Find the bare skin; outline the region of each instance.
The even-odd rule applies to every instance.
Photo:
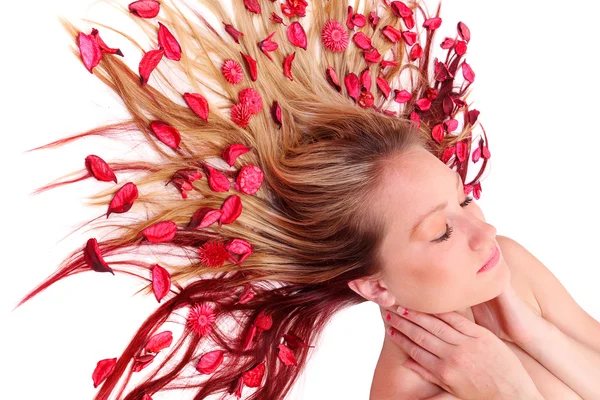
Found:
[[[474,322],[471,306],[488,301],[498,296],[509,281],[522,298],[541,315],[540,308],[533,294],[514,266],[509,266],[510,255],[502,253],[502,242],[494,226],[486,222],[482,211],[470,195],[465,195],[462,182],[458,174],[424,149],[416,148],[390,161],[385,171],[377,198],[369,208],[389,222],[380,250],[382,269],[375,275],[357,279],[349,283],[349,287],[363,297],[380,305],[381,309],[400,305],[425,313],[439,313],[455,311]],[[408,358],[405,352],[386,335],[373,382],[371,400],[400,399],[424,399],[443,392],[441,388],[425,380],[401,364]],[[581,399],[578,395],[514,343],[506,341],[507,345],[514,351],[546,399]],[[480,274],[476,273],[489,258],[496,245],[503,255],[495,268]],[[434,207],[445,203],[444,207],[422,219]]]

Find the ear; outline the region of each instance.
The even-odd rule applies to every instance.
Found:
[[[348,282],[349,288],[360,295],[361,297],[374,302],[385,308],[393,306],[395,303],[395,297],[387,288],[381,278],[375,277],[363,277]]]

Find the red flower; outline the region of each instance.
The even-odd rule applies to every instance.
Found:
[[[229,253],[226,248],[224,243],[217,240],[212,240],[205,243],[200,247],[198,251],[201,263],[206,266],[211,267],[221,267],[225,261],[229,258]]]
[[[255,114],[261,111],[262,107],[262,99],[259,93],[255,89],[251,88],[246,88],[239,92],[238,99],[241,103],[246,105],[250,114]]]
[[[233,106],[230,111],[232,121],[244,129],[249,123],[250,118],[252,114],[250,112],[247,105],[242,103],[238,103]]]
[[[258,46],[265,55],[272,61],[272,60],[271,56],[267,53],[274,51],[278,49],[278,45],[276,42],[269,40],[274,36],[275,32],[274,32],[269,35],[269,36],[258,43]]]
[[[213,309],[209,305],[205,303],[199,304],[196,303],[191,307],[187,317],[187,326],[193,331],[202,336],[209,334],[212,330],[212,326],[211,326],[216,319]]]
[[[243,78],[243,71],[241,65],[237,62],[230,59],[224,60],[221,70],[223,75],[228,82],[232,84],[237,84],[241,82]]]
[[[285,4],[281,3],[281,10],[283,14],[289,18],[293,17],[295,15],[299,17],[304,17],[306,14],[306,8],[309,4],[304,0],[286,0]]]
[[[244,36],[243,33],[235,29],[231,24],[227,24],[223,22],[225,31],[232,37],[235,42],[239,44],[239,38],[240,36]]]
[[[328,20],[325,24],[321,32],[321,39],[324,46],[329,50],[333,52],[341,52],[346,49],[349,42],[349,36],[346,30],[341,23],[335,20]]]

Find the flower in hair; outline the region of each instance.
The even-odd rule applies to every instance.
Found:
[[[158,22],[159,26],[158,35],[158,43],[161,49],[163,49],[166,57],[172,60],[177,61],[181,60],[181,48],[177,40],[172,34],[167,27],[166,27],[160,22]]]
[[[324,46],[329,50],[333,52],[340,52],[344,51],[347,47],[349,42],[349,36],[346,30],[341,23],[335,20],[330,20],[325,23],[321,32],[321,39]]]
[[[265,55],[272,61],[272,59],[269,53],[274,51],[278,49],[278,43],[275,42],[270,39],[275,35],[276,32],[273,32],[264,39],[258,43],[258,46]]]
[[[281,4],[281,10],[284,15],[290,18],[294,16],[303,17],[306,15],[306,8],[309,4],[304,0],[286,0],[286,2]]]
[[[248,108],[248,112],[251,114],[255,114],[261,111],[262,107],[262,98],[256,90],[252,88],[246,88],[241,90],[238,95],[238,99],[240,103],[245,104]]]
[[[110,359],[105,359],[98,361],[96,366],[92,374],[93,383],[95,388],[99,386],[102,382],[110,376],[114,370],[116,365],[117,358],[108,358]]]
[[[201,336],[208,335],[212,330],[212,325],[216,319],[214,311],[208,304],[204,303],[200,304],[196,303],[197,304],[192,305],[188,314],[186,323],[188,328],[189,328],[194,332]]]
[[[135,1],[129,4],[128,8],[130,12],[138,17],[143,18],[153,18],[157,16],[160,10],[160,3],[155,0],[138,0],[140,1]]]
[[[204,354],[199,360],[196,366],[196,370],[201,374],[211,374],[221,365],[224,358],[223,354],[224,354],[223,350],[215,350]]]
[[[294,46],[299,47],[306,50],[307,46],[307,37],[303,27],[298,21],[294,21],[288,26],[287,31],[287,35],[289,40]]]
[[[242,103],[237,103],[231,107],[230,113],[231,119],[234,123],[244,129],[249,124],[252,114],[251,114],[247,105]]]
[[[196,93],[191,93],[187,92],[183,94],[183,96],[185,101],[192,111],[199,117],[204,121],[208,121],[209,110],[209,106],[206,98],[200,94]]]
[[[85,158],[85,166],[90,175],[96,179],[100,181],[106,181],[104,182],[114,181],[114,183],[117,183],[117,178],[114,172],[106,162],[101,157],[91,154]]]
[[[235,60],[228,59],[224,61],[222,66],[221,71],[223,75],[228,82],[232,84],[237,84],[241,82],[243,78],[243,71],[241,65]]]
[[[226,248],[224,243],[216,239],[205,242],[205,243],[199,247],[198,253],[200,258],[200,262],[204,265],[208,267],[221,267],[224,263],[229,257],[229,253]]]

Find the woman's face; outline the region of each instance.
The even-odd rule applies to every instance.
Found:
[[[376,281],[377,289],[370,288],[368,293],[380,295],[378,303],[386,307],[395,304],[429,313],[436,313],[456,310],[486,301],[498,295],[510,277],[510,272],[502,255],[494,268],[481,273],[477,273],[490,257],[495,246],[500,250],[495,238],[497,229],[486,221],[484,215],[474,200],[467,204],[472,195],[465,195],[462,181],[459,175],[423,148],[415,148],[392,161],[386,170],[381,190],[372,210],[383,214],[390,224],[380,250],[384,266]],[[441,206],[438,211],[428,213],[437,206]],[[393,297],[394,304],[381,304],[383,302],[390,302]],[[443,241],[445,233],[450,237]]]

